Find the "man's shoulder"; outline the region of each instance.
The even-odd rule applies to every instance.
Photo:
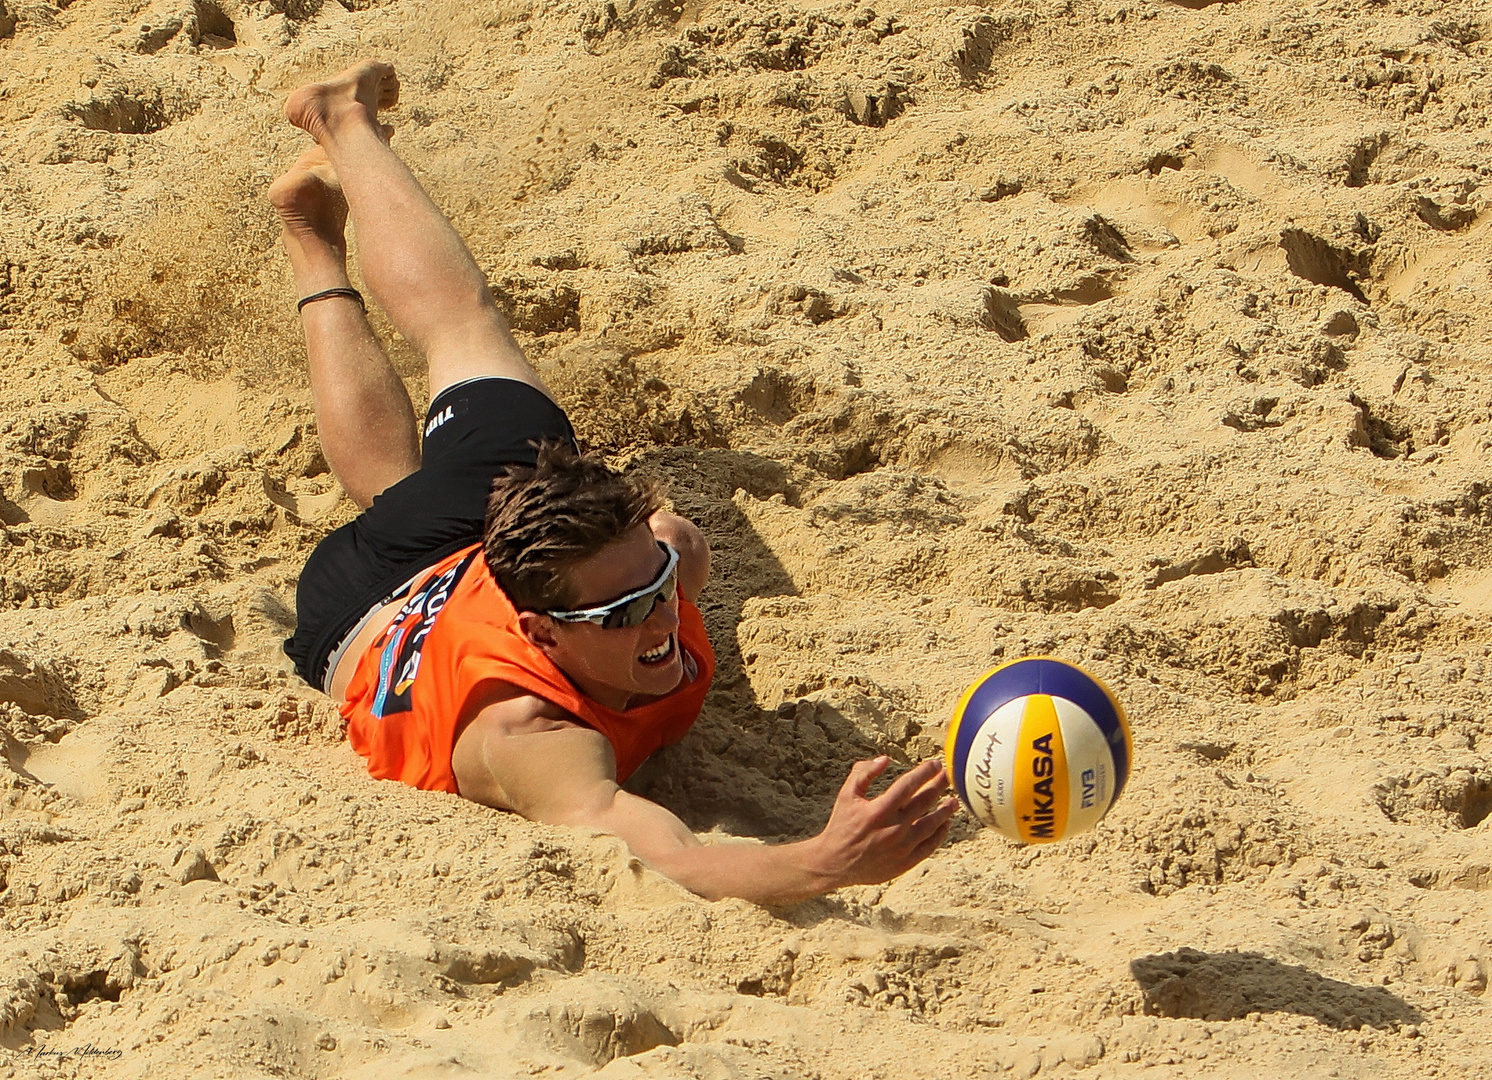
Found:
[[[579,720],[566,710],[552,702],[512,683],[497,681],[484,687],[471,714],[471,720],[481,719],[485,726],[493,726],[495,734],[510,736],[557,729],[563,727],[583,727]]]

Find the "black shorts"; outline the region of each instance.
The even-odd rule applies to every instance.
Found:
[[[537,442],[548,439],[574,440],[574,431],[562,409],[542,392],[525,383],[502,377],[482,377],[451,385],[434,398],[426,415],[421,468],[380,493],[357,519],[327,535],[308,558],[297,585],[297,630],[283,645],[303,680],[324,691],[330,677],[329,660],[371,609],[396,598],[413,577],[455,551],[481,539],[488,495],[496,469],[505,464],[535,462]]]

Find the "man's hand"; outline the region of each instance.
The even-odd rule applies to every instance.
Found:
[[[600,814],[569,821],[573,824],[588,824],[620,836],[643,861],[697,893],[711,899],[732,895],[764,904],[789,904],[852,884],[876,884],[890,880],[928,857],[945,839],[959,800],[945,796],[949,786],[940,759],[931,759],[910,770],[874,799],[865,797],[870,785],[891,763],[885,756],[856,763],[841,789],[825,830],[811,840],[779,845],[700,845],[666,809],[619,791],[614,803]]]
[[[832,889],[845,885],[882,883],[904,872],[930,855],[944,841],[959,803],[955,796],[944,797],[949,787],[940,759],[928,759],[896,780],[882,794],[872,799],[865,797],[870,785],[891,763],[887,756],[856,762],[838,795],[828,824],[819,836],[804,843],[812,848],[814,863]]]

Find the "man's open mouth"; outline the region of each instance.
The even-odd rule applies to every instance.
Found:
[[[637,657],[640,663],[651,665],[661,664],[670,658],[674,648],[675,636],[671,633],[668,638],[656,648]]]

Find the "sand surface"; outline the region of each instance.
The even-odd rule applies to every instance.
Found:
[[[0,0],[0,1077],[635,1077],[824,1080],[1017,1077],[1483,1077],[1492,1065],[1492,368],[1491,4],[1421,0],[1040,0],[997,6],[432,0]],[[306,141],[279,116],[289,89],[369,54],[395,61],[405,80],[394,141],[472,246],[535,361],[592,446],[661,476],[715,544],[715,578],[702,600],[721,670],[696,730],[646,774],[640,787],[722,844],[813,834],[850,762],[880,750],[910,761],[933,752],[958,691],[1000,658],[1052,652],[1107,678],[1130,709],[1139,763],[1123,800],[1092,835],[1026,850],[964,822],[937,855],[903,879],[779,911],[693,899],[610,841],[367,778],[330,704],[291,674],[280,652],[304,555],[352,512],[320,454],[287,269],[263,191]],[[421,364],[376,316],[421,409]]]

